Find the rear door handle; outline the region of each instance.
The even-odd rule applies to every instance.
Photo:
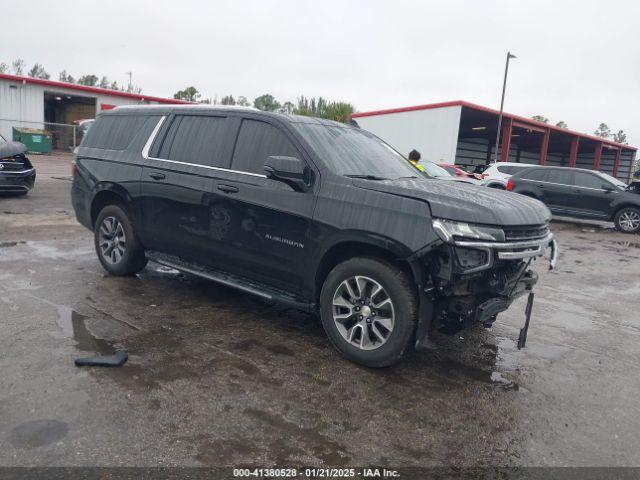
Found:
[[[232,186],[231,185],[219,184],[217,187],[218,189],[226,193],[236,193],[239,191],[238,187]]]
[[[546,187],[542,184],[538,184],[537,187],[543,189]]]
[[[149,177],[153,178],[155,180],[163,180],[166,178],[164,174],[157,172],[153,172],[149,174]]]

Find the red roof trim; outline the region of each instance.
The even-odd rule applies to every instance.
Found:
[[[148,95],[124,92],[96,87],[82,85],[36,78],[6,74],[0,74],[0,80],[5,80],[22,83],[27,83],[79,91],[90,93],[100,94],[126,98],[142,101],[152,101],[164,104],[179,104],[192,103],[185,101],[152,96]]]
[[[398,108],[389,109],[355,113],[351,115],[351,118],[357,118],[361,117],[382,115],[387,114],[400,113],[414,111],[449,107],[456,106],[462,106],[464,102],[459,100],[457,101],[453,101],[421,105]]]
[[[398,108],[355,113],[351,115],[351,118],[356,118],[406,112],[459,106],[482,111],[493,114],[498,115],[500,111],[462,100],[443,102]],[[548,129],[578,137],[593,140],[608,145],[623,149],[636,151],[638,147],[634,147],[603,139],[603,138],[570,130],[509,113],[503,111],[503,116],[532,126],[538,128]]]

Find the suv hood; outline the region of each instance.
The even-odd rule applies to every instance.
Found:
[[[446,182],[435,179],[418,178],[378,181],[359,179],[354,179],[353,183],[355,187],[426,201],[429,205],[433,217],[465,222],[499,226],[532,225],[542,225],[550,220],[551,214],[547,207],[540,201],[515,193],[458,182]]]
[[[12,157],[18,155],[23,154],[27,151],[27,147],[23,143],[12,141],[10,142],[0,142],[0,159]]]

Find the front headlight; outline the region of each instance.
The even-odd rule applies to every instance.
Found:
[[[505,238],[503,230],[499,228],[491,227],[480,225],[441,219],[434,219],[432,223],[435,230],[439,237],[447,243],[451,243],[455,240],[481,240],[503,242]]]

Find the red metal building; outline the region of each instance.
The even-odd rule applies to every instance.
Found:
[[[361,127],[371,131],[405,154],[413,148],[417,148],[427,160],[449,163],[454,163],[468,167],[489,163],[493,159],[499,111],[465,101],[454,101],[392,109],[355,113],[352,117]],[[595,136],[581,133],[505,112],[503,118],[501,137],[498,155],[498,160],[524,163],[585,168],[599,170],[628,182],[631,176],[637,148]]]

